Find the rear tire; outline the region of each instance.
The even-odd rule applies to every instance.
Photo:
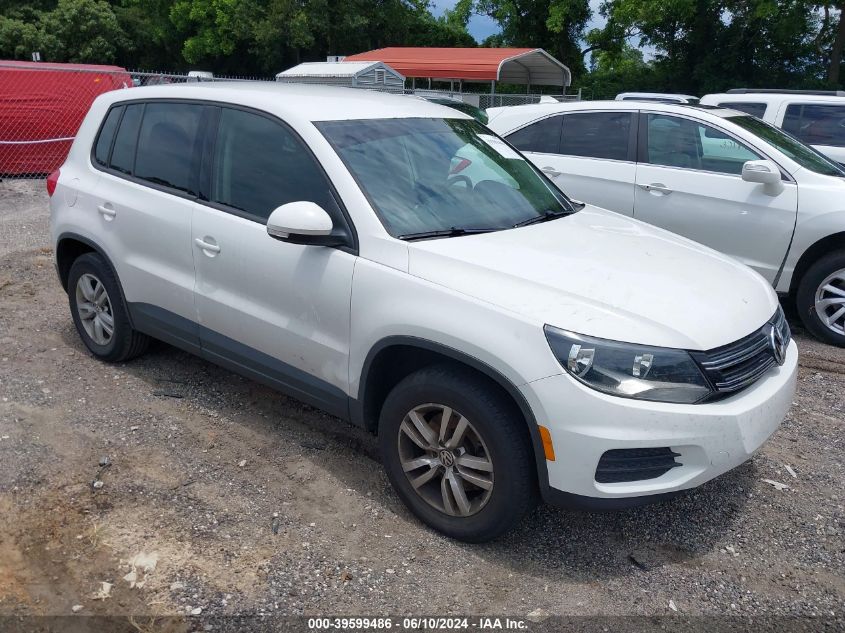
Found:
[[[800,280],[796,296],[796,304],[799,315],[807,330],[820,340],[841,347],[845,347],[845,252],[840,251],[828,254],[817,261],[808,269]]]
[[[84,344],[95,357],[108,362],[122,362],[141,355],[149,345],[149,337],[133,329],[116,274],[106,260],[98,253],[85,253],[74,261],[69,272],[68,283],[68,294],[71,313],[76,328]]]
[[[398,383],[386,398],[380,415],[379,441],[382,460],[391,483],[406,506],[424,523],[450,537],[467,542],[486,542],[512,529],[536,503],[537,491],[535,461],[525,421],[511,402],[486,379],[469,370],[447,365],[438,365],[419,370]]]

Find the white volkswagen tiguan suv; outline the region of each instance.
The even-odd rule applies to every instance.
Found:
[[[65,164],[47,180],[58,273],[69,297],[71,316],[86,347],[104,361],[122,362],[142,353],[151,337],[171,343],[377,433],[385,469],[399,496],[422,521],[453,537],[473,542],[490,539],[513,527],[539,496],[553,503],[608,509],[653,500],[696,486],[744,462],[774,432],[792,404],[798,352],[770,284],[742,264],[699,245],[629,218],[570,201],[517,152],[467,115],[437,104],[357,90],[269,84],[201,84],[118,90],[98,97],[79,131]]]
[[[521,151],[567,193],[577,199],[659,226],[728,254],[756,270],[783,295],[795,303],[804,325],[817,337],[832,344],[845,347],[845,172],[839,165],[775,127],[755,117],[733,110],[674,104],[599,101],[489,109],[490,127]]]

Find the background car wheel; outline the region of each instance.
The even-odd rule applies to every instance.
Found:
[[[797,309],[806,328],[820,340],[845,348],[845,252],[830,253],[816,262],[807,270],[800,282],[796,299]]]
[[[71,314],[77,330],[87,348],[98,358],[111,362],[121,362],[137,356],[145,351],[149,343],[147,336],[132,329],[117,278],[110,266],[101,256],[95,253],[86,253],[77,258],[71,267],[68,280],[68,292]]]
[[[486,542],[511,529],[536,502],[537,494],[535,462],[525,421],[515,406],[486,379],[470,371],[443,365],[425,368],[405,378],[388,394],[381,412],[379,428],[380,451],[389,478],[400,497],[413,513],[425,523],[451,537],[468,542]]]

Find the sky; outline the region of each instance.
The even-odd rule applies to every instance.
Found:
[[[472,15],[468,25],[468,29],[470,33],[479,43],[491,35],[500,31],[497,22],[487,16]],[[587,31],[593,28],[600,28],[604,26],[605,20],[597,13],[602,0],[590,0],[590,5],[593,11],[593,19],[587,26]],[[456,0],[432,0],[432,10],[435,15],[441,15],[444,9],[451,8],[456,4]]]

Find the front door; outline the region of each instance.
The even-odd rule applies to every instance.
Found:
[[[266,231],[266,220],[276,207],[292,201],[309,200],[322,206],[338,223],[344,221],[330,183],[307,147],[285,124],[267,114],[223,107],[220,112],[214,151],[210,153],[208,202],[197,204],[193,218],[192,234],[196,272],[196,300],[203,356],[271,385],[337,415],[347,416],[347,401],[351,287],[355,256],[336,248],[291,244],[271,238]]]
[[[783,192],[774,196],[767,194],[763,185],[744,181],[741,177],[742,166],[747,161],[765,158],[729,134],[694,119],[665,114],[645,113],[641,117],[640,160],[637,166],[634,217],[692,239],[736,258],[757,271],[771,283],[775,281],[792,238],[797,212],[797,185],[785,181]]]

